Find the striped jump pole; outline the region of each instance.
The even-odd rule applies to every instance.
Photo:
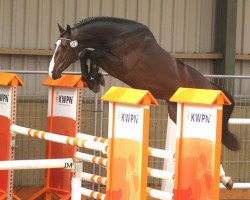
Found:
[[[221,156],[221,142],[222,122],[223,104],[227,105],[232,104],[220,90],[209,90],[185,88],[179,88],[171,98],[170,101],[177,102],[177,111],[176,154],[175,173],[174,196],[174,200],[193,199],[219,199],[220,160]]]
[[[166,170],[167,169],[161,170],[147,167],[148,172],[148,176],[150,176],[154,178],[162,179],[162,183],[163,181],[163,180],[173,187],[174,183],[175,173],[174,171],[170,171]],[[149,150],[149,155],[155,157],[164,159],[171,163],[174,163],[175,159],[175,153],[166,150],[156,149],[150,147],[148,150]],[[173,200],[173,196],[174,196],[173,190],[166,190],[160,189],[162,190],[154,189],[148,187],[147,189],[147,193],[152,197],[158,199],[169,200]]]
[[[106,185],[107,179],[108,178],[97,175],[92,174],[83,172],[81,172],[81,176],[82,180],[83,180],[96,183],[99,184]]]
[[[88,135],[90,134],[81,133],[77,133],[76,136],[78,138],[90,140],[102,143],[108,143],[108,139],[96,136]]]
[[[21,80],[16,74],[6,73],[0,73],[0,161],[5,161],[14,160],[15,154],[14,156],[14,151],[15,145],[10,142],[16,138],[10,135],[10,126],[16,122],[16,117],[17,95],[17,86],[24,86],[24,84]],[[21,199],[14,194],[13,193],[14,174],[13,170],[5,170],[0,172],[0,199]]]
[[[172,200],[173,198],[173,193],[166,192],[154,189],[147,187],[147,192],[149,195],[149,196],[157,199],[166,200]]]
[[[99,143],[94,141],[90,141],[85,139],[81,139],[73,137],[70,137],[62,135],[46,132],[29,128],[23,127],[16,125],[11,125],[10,129],[13,135],[14,134],[19,134],[28,136],[41,139],[44,140],[56,143],[65,144],[69,146],[72,146],[85,148],[93,150],[101,151],[104,153],[108,152],[107,151],[107,145],[103,143]]]
[[[107,165],[108,159],[106,158],[104,158],[88,154],[79,152],[76,152],[75,154],[75,158],[81,161],[89,162],[92,163],[100,165],[106,167]],[[105,152],[106,150],[107,145],[106,147],[105,143],[103,147],[105,148]],[[103,144],[99,145],[102,146]]]
[[[148,153],[151,157],[152,156],[159,158],[167,159],[171,160],[175,158],[175,152],[173,151],[165,150],[149,147],[148,148]],[[94,136],[83,133],[77,133],[76,136],[78,138],[89,140],[90,140],[102,143],[108,143],[108,139],[99,137],[98,136]]]

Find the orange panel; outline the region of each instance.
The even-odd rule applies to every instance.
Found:
[[[9,160],[10,160],[10,123],[10,119],[6,118],[8,117],[0,116],[0,126],[1,124],[0,133],[0,144],[1,150],[0,157],[0,161]],[[7,192],[8,186],[8,171],[6,170],[0,170],[0,190]]]
[[[48,127],[49,133],[50,132],[56,133],[62,135],[75,137],[76,127],[76,123],[73,119],[65,117],[61,117],[57,116],[58,117],[53,117],[51,121],[52,125],[52,126],[48,123]],[[62,190],[66,190],[71,191],[71,182],[72,174],[71,170],[61,169],[49,169],[50,173],[49,182],[49,187],[52,188],[56,188]],[[50,155],[48,158],[72,158],[74,157],[74,153],[75,151],[73,146],[69,146],[62,144],[49,142],[51,146]],[[49,128],[50,127],[52,127],[52,129]],[[49,123],[50,121],[48,118]]]
[[[181,143],[183,151],[181,153],[181,159],[180,156],[180,152],[177,151],[177,159],[176,167],[175,171],[177,171],[175,179],[174,199],[183,199],[188,200],[195,199],[199,200],[204,199],[214,199],[214,187],[218,187],[218,185],[214,185],[214,174],[215,168],[214,163],[215,163],[214,159],[215,145],[210,141],[201,139],[191,138],[184,138]],[[177,149],[179,149],[180,141],[181,140],[177,139]]]

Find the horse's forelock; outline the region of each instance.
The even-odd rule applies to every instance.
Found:
[[[67,33],[69,31],[65,30],[64,32],[60,33],[60,37],[64,37]]]

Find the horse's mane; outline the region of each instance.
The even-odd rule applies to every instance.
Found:
[[[141,24],[135,21],[121,18],[120,18],[104,16],[100,16],[102,17],[94,17],[86,18],[82,20],[81,20],[77,23],[73,25],[75,26],[71,29],[82,27],[81,26],[89,24],[92,24],[96,22],[109,22],[124,23],[128,23]]]

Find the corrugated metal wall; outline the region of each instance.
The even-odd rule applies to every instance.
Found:
[[[250,54],[250,22],[249,24],[250,18],[250,1],[248,0],[238,0],[237,11],[237,19],[236,40],[236,52],[239,54]],[[250,62],[248,61],[237,61],[236,63],[235,74],[248,75],[250,75]],[[247,80],[242,80],[241,86],[240,89],[244,93],[249,93],[250,87],[249,83],[248,85],[246,81]]]
[[[196,0],[41,0],[1,0],[0,3],[0,26],[1,30],[0,35],[0,46],[7,48],[49,49],[54,47],[55,40],[58,36],[58,32],[56,24],[58,22],[64,26],[68,24],[72,25],[83,18],[94,16],[113,16],[135,20],[145,24],[151,29],[160,45],[169,52],[211,52],[213,49],[212,41],[213,35],[213,30],[214,0],[208,0],[204,1]]]

